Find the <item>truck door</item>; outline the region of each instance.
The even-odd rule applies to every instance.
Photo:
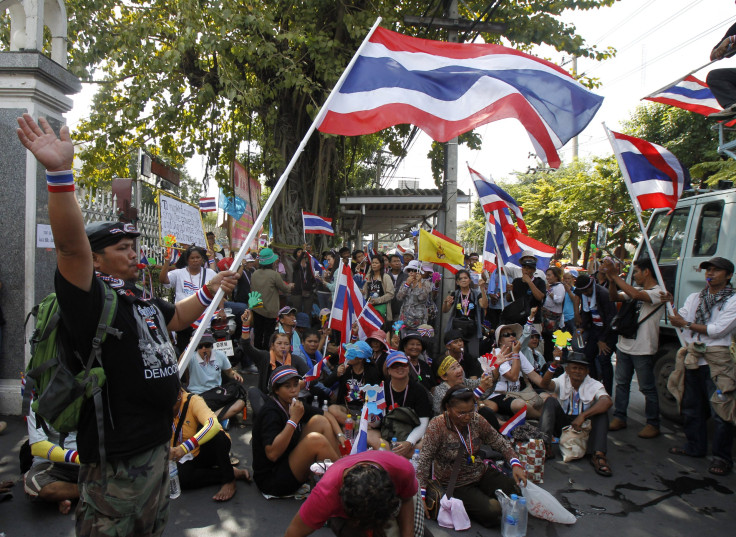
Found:
[[[665,210],[657,212],[651,218],[648,230],[653,250],[660,268],[666,289],[675,294],[677,291],[676,280],[677,282],[678,262],[682,257],[691,209],[690,205],[676,209],[670,214]],[[647,249],[642,245],[637,256],[648,257]]]
[[[722,224],[725,204],[724,200],[716,200],[702,201],[695,206],[693,212],[693,223],[683,254],[677,296],[677,304],[681,305],[689,294],[700,291],[704,286],[704,275],[699,269],[699,264],[716,255],[725,238],[725,228]]]

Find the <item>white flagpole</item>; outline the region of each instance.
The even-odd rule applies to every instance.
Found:
[[[500,249],[497,243],[495,236],[495,230],[489,231],[488,227],[490,224],[489,213],[484,213],[486,216],[486,232],[490,234],[492,238],[494,245],[496,254],[496,258],[498,263],[499,269],[499,292],[501,289],[501,278],[502,276],[500,271],[503,270],[505,276],[505,272],[503,259],[500,253]],[[505,292],[500,292],[502,311],[505,306],[504,303],[504,296]],[[508,277],[507,282],[508,284]]]
[[[720,60],[716,59],[708,62],[705,64],[689,72],[683,76],[657,90],[642,98],[642,99],[646,99],[651,97],[677,84],[682,81],[687,77],[709,66],[715,62]]]
[[[631,189],[631,180],[626,167],[617,149],[615,140],[611,132],[603,122],[602,124],[605,131],[611,144],[621,172],[624,178],[624,181],[635,211],[642,235],[650,257],[657,281],[661,288],[666,292],[666,290],[658,263],[649,239],[648,234],[642,219],[640,206]],[[682,347],[686,345],[681,329],[674,327]],[[674,314],[674,309],[672,304],[668,301],[665,306],[669,315]]]
[[[262,225],[287,181],[291,171],[313,133],[324,118],[334,97],[340,89],[360,54],[379,25],[382,19],[378,17],[337,82],[297,148],[289,163],[274,187],[269,197],[240,248],[233,261],[232,266],[239,266],[247,250],[247,245],[251,243]],[[203,321],[194,333],[179,363],[179,377],[183,375],[186,370],[193,351],[197,346],[212,315],[224,294],[223,289],[219,288],[211,303],[205,310]]]

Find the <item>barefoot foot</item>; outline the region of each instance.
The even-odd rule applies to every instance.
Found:
[[[249,469],[241,469],[233,468],[236,481],[237,480],[243,480],[249,483],[252,481],[252,477],[250,473]]]
[[[69,500],[63,500],[58,502],[58,508],[60,513],[65,515],[69,513],[71,509],[72,502]]]
[[[224,484],[218,492],[213,498],[216,501],[224,502],[230,500],[234,495],[236,491],[236,485],[234,480],[232,482]]]

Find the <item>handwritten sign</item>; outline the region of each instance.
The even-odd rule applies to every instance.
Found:
[[[200,214],[198,207],[163,192],[159,190],[158,195],[160,230],[160,236],[163,244],[163,236],[173,235],[179,244],[204,246],[206,243],[204,231]]]
[[[37,248],[55,248],[55,245],[50,225],[46,224],[37,224]]]

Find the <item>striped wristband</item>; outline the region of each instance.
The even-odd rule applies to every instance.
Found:
[[[512,468],[515,466],[517,466],[523,469],[523,466],[520,461],[516,458],[512,458],[509,462]]]
[[[548,371],[552,373],[555,373],[557,369],[556,367],[550,364],[548,368]]]
[[[246,326],[242,326],[242,333],[245,334],[250,334],[251,331],[251,327]]]
[[[474,395],[478,398],[480,399],[483,397],[484,391],[482,390],[478,387],[476,387],[473,391]]]
[[[197,440],[193,437],[186,441],[181,444],[180,447],[184,448],[185,454],[189,453],[193,450],[198,446],[198,444]]]
[[[421,496],[423,500],[426,500],[426,488],[421,488]]]
[[[287,421],[287,424],[292,426],[296,431],[297,427],[297,423],[291,419]]]
[[[75,189],[73,172],[70,170],[64,170],[66,171],[46,172],[47,186],[48,191],[56,193],[61,192],[73,192]]]
[[[78,463],[78,452],[75,450],[67,450],[64,457],[66,463]]]
[[[207,296],[207,293],[205,292],[206,286],[200,289],[197,293],[197,297],[200,302],[203,306],[208,307],[212,302],[212,298]]]

